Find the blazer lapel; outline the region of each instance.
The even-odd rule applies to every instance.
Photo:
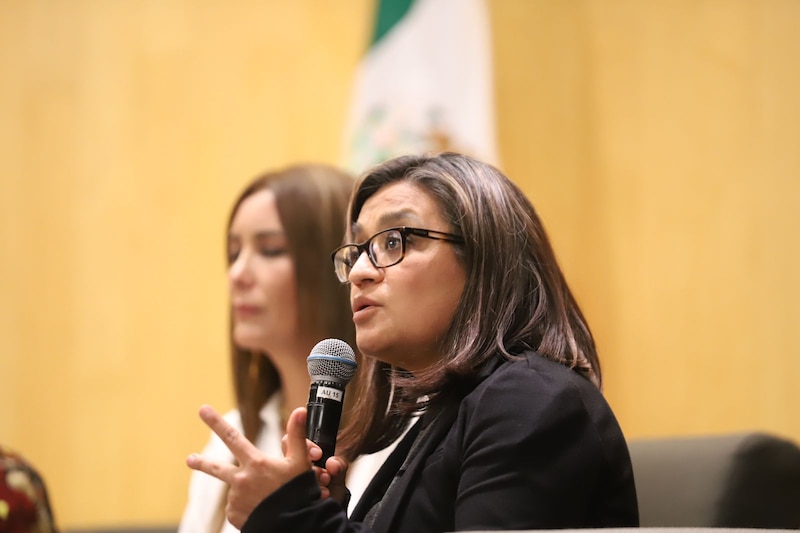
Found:
[[[374,524],[374,530],[378,532],[387,532],[397,525],[395,521],[397,515],[405,506],[407,500],[413,488],[413,480],[418,477],[428,458],[450,429],[458,411],[459,402],[452,402],[443,407],[437,416],[433,413],[426,413],[434,415],[426,434],[420,443],[410,463],[406,465],[405,470],[397,481],[390,501],[384,501]],[[420,423],[426,424],[424,415]]]
[[[419,431],[420,422],[418,419],[402,439],[380,467],[367,486],[361,498],[350,516],[354,521],[363,521],[368,511],[382,498],[404,461]]]

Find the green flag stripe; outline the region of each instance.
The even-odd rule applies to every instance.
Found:
[[[405,15],[413,4],[415,0],[379,0],[372,40],[369,46],[373,46],[391,30]]]

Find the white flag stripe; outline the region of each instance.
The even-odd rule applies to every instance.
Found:
[[[493,109],[494,103],[491,49],[488,13],[483,0],[417,0],[406,15],[366,55],[358,71],[345,138],[348,166],[357,173],[376,163],[399,154],[435,151],[445,148],[465,152],[492,163],[498,163]]]

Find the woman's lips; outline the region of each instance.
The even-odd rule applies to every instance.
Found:
[[[357,324],[363,322],[369,318],[373,314],[377,311],[377,306],[364,306],[359,309],[353,313],[353,322]]]
[[[233,310],[236,317],[243,318],[251,317],[256,315],[260,313],[261,308],[253,305],[240,304],[234,306]]]
[[[357,323],[365,320],[374,313],[378,306],[372,301],[366,298],[355,298],[352,303],[353,321]]]

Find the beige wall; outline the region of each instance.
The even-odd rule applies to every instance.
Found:
[[[223,223],[238,187],[262,169],[300,160],[336,161],[353,71],[367,37],[372,0],[243,1],[5,0],[0,5],[0,441],[26,453],[45,474],[62,527],[174,523],[182,511],[189,473],[183,459],[203,445],[208,434],[194,414],[203,401],[224,409],[232,406],[226,357]],[[774,0],[493,0],[490,5],[494,32],[500,144],[504,170],[526,189],[546,221],[563,265],[595,329],[605,364],[607,394],[629,437],[714,432],[762,428],[800,440],[800,344],[796,332],[800,317],[800,240],[794,215],[800,206],[800,40],[796,32],[800,2]]]
[[[800,439],[800,339],[800,225],[796,220],[800,199],[800,42],[795,25],[800,19],[800,3],[792,1],[672,0],[642,2],[637,0],[541,2],[501,0],[494,2],[500,139],[507,172],[523,184],[549,224],[557,250],[594,328],[605,364],[607,394],[630,437],[764,428]]]

